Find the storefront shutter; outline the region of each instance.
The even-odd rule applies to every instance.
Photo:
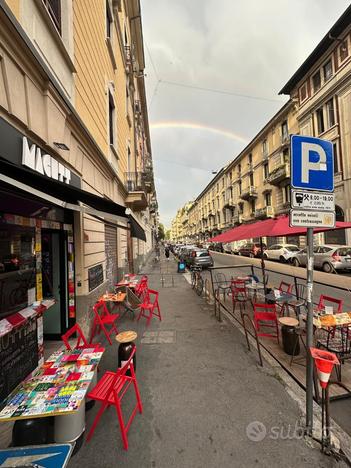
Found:
[[[105,242],[106,264],[106,278],[110,284],[111,289],[117,281],[117,228],[109,224],[105,223]]]

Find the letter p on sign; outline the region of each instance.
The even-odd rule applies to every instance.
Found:
[[[299,135],[292,135],[291,140],[291,186],[298,189],[305,189],[321,191],[334,191],[334,169],[333,146],[331,142],[317,138]]]

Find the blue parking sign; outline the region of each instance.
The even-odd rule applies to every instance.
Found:
[[[293,188],[322,191],[334,192],[334,169],[333,146],[331,142],[317,138],[300,135],[291,135],[291,184]]]
[[[4,450],[0,450],[0,467],[27,466],[37,466],[43,468],[64,468],[66,467],[74,447],[70,444],[52,444],[50,445],[19,447],[15,447]]]

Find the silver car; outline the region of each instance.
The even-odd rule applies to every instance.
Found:
[[[336,270],[344,270],[351,269],[351,246],[329,245],[320,245],[313,248],[314,256],[314,264],[316,268],[319,268],[328,273],[336,272]],[[291,260],[294,266],[305,266],[307,263],[307,248],[304,248],[294,255]]]

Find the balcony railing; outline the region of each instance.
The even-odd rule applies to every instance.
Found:
[[[139,172],[128,172],[126,173],[125,174],[125,187],[128,192],[145,191],[145,184],[143,176],[143,173]]]
[[[240,196],[241,199],[246,200],[257,198],[258,194],[255,186],[251,186],[247,188],[242,190],[242,192]]]
[[[274,216],[274,211],[272,206],[268,206],[258,209],[255,210],[255,218],[259,219],[263,219]]]
[[[273,185],[277,185],[282,181],[290,177],[290,165],[287,163],[285,163],[279,166],[271,172],[268,178],[268,182]]]
[[[290,202],[288,201],[278,204],[278,205],[275,211],[276,211],[276,214],[285,214],[289,212],[290,208]]]

